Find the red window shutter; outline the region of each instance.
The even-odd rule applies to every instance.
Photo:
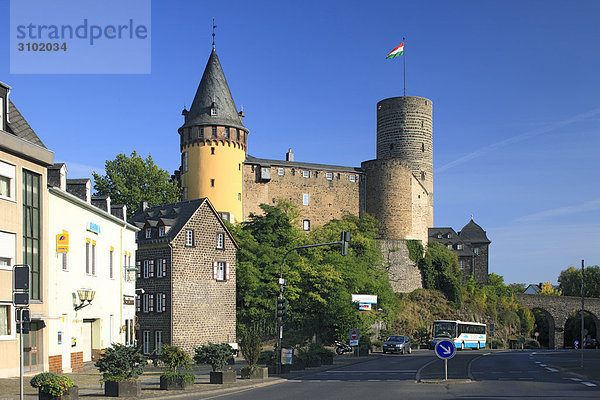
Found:
[[[213,263],[213,279],[215,280],[217,279],[218,271],[218,264],[215,260]]]
[[[225,270],[225,278],[227,281],[230,280],[230,264],[228,263],[226,263]]]
[[[150,294],[149,297],[149,311],[152,312],[154,311],[154,294]]]
[[[164,292],[162,295],[162,312],[165,312],[166,310],[166,295]]]

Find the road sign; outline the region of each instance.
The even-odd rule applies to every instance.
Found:
[[[349,344],[351,347],[354,346],[358,346],[359,344],[359,340],[349,340]]]
[[[489,326],[489,331],[490,337],[494,337],[495,324],[493,323],[492,322]]]
[[[355,329],[351,329],[349,333],[349,339],[352,340],[358,340],[359,338],[359,331]]]
[[[18,291],[28,291],[30,282],[29,267],[28,265],[17,265],[13,267],[13,290]]]
[[[456,353],[456,349],[453,342],[448,340],[441,340],[436,344],[435,348],[435,352],[438,358],[446,360],[453,358]]]
[[[13,305],[16,306],[25,306],[29,305],[29,293],[27,292],[22,293],[18,292],[14,292],[13,295]]]
[[[534,334],[536,338],[539,336],[539,332],[535,332]]]

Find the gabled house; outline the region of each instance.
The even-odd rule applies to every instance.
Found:
[[[202,198],[183,202],[150,207],[143,203],[139,211],[129,221],[140,229],[137,240],[136,266],[138,270],[136,311],[138,327],[138,339],[145,354],[158,353],[162,344],[178,345],[191,355],[194,347],[211,342],[236,344],[236,252],[238,247],[234,239],[208,199]]]

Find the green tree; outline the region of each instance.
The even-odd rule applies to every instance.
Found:
[[[424,257],[418,261],[418,265],[422,273],[424,287],[428,289],[437,289],[444,293],[448,300],[454,303],[457,308],[461,306],[461,283],[462,275],[458,266],[458,261],[456,253],[441,244],[436,242],[433,242],[428,245]]]
[[[106,160],[105,165],[106,176],[93,172],[95,194],[110,197],[113,204],[123,204],[127,206],[127,215],[128,219],[138,210],[142,201],[147,201],[149,206],[175,202],[179,201],[179,189],[175,183],[170,181],[170,176],[168,172],[158,167],[153,161],[150,155],[144,159],[134,150],[129,157],[124,154],[118,154],[114,160]]]
[[[581,269],[571,266],[560,273],[558,280],[561,289],[564,296],[581,296]],[[584,268],[584,295],[587,297],[593,297],[600,298],[600,267],[596,265],[597,266],[589,266]]]

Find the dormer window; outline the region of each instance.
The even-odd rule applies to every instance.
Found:
[[[440,239],[442,238],[442,234],[440,233],[438,233],[437,238]]]
[[[146,239],[150,239],[151,237],[151,228],[146,228],[145,231],[145,237]]]
[[[217,106],[215,102],[214,101],[211,105],[210,111],[211,115],[212,116],[216,116],[217,114]]]
[[[457,244],[457,250],[462,250],[463,249],[463,245],[461,244]]]
[[[160,227],[159,228],[159,237],[164,237],[169,232],[170,228],[169,226],[162,226]]]

